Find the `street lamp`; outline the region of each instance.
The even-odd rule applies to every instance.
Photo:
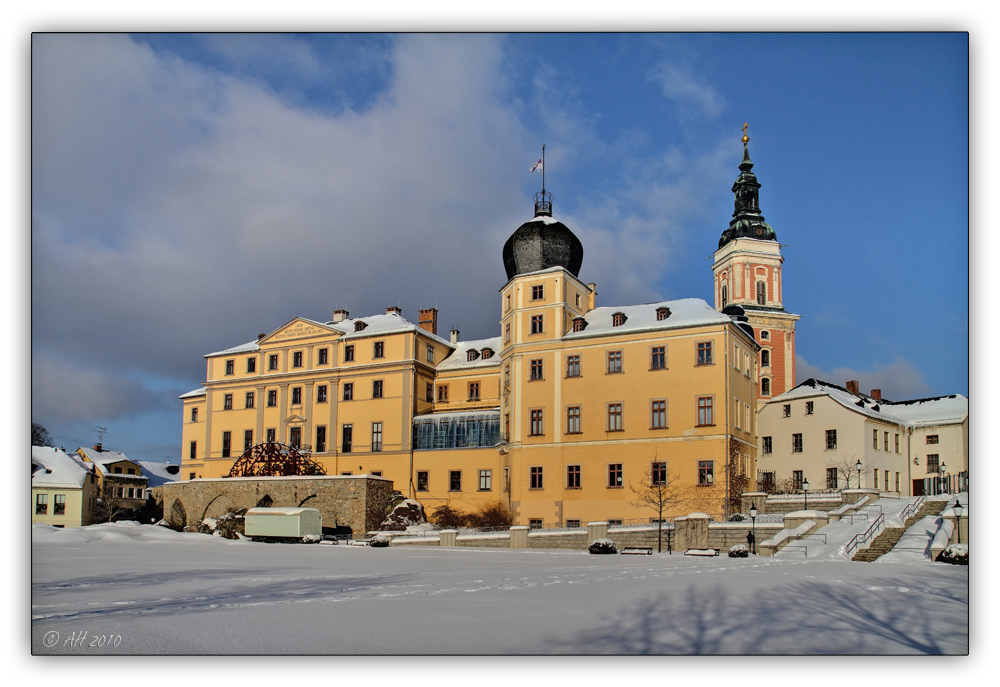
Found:
[[[802,488],[804,493],[804,497],[805,501],[804,506],[804,510],[808,510],[807,503],[807,494],[810,486],[807,478],[802,484]]]
[[[751,553],[756,554],[756,550],[755,545],[756,541],[755,530],[755,520],[758,514],[758,510],[756,509],[755,504],[752,503],[749,513],[751,517],[752,521],[753,534],[752,545],[752,549]]]
[[[950,486],[948,483],[946,476],[946,464],[942,462],[939,469],[940,470],[942,490],[950,494]]]
[[[956,497],[956,501],[952,508],[956,518],[956,522],[957,536],[958,540],[957,543],[961,544],[960,518],[964,510],[962,506]]]
[[[859,459],[855,466],[858,472],[858,489],[862,488],[861,487],[861,479],[862,463]]]

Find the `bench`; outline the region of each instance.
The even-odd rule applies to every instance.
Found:
[[[623,547],[620,553],[623,555],[652,555],[652,547]]]
[[[719,551],[715,549],[689,549],[684,552],[684,555],[699,556],[719,556]]]

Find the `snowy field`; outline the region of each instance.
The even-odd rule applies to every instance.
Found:
[[[294,654],[568,654],[965,654],[969,646],[969,568],[916,560],[871,564],[798,556],[741,559],[674,556],[593,556],[584,551],[421,548],[259,544],[121,523],[72,529],[32,528],[31,651],[35,654],[230,654],[253,655]]]

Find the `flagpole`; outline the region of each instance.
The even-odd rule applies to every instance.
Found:
[[[543,177],[542,192],[544,196],[545,190],[545,164],[544,160],[545,156],[545,144],[543,144],[542,149],[542,165]]]

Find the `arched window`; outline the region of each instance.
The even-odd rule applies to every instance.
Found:
[[[624,324],[627,318],[624,313],[618,312],[613,314],[612,319],[612,325],[616,327]]]
[[[723,284],[721,290],[721,305],[723,309],[727,306],[728,302],[728,290],[727,285]]]
[[[573,319],[573,331],[578,332],[583,331],[587,325],[587,323],[585,319],[581,317],[578,317]]]
[[[362,321],[358,321],[356,322],[355,323],[355,332],[359,332],[365,329],[368,326]]]
[[[487,359],[491,358],[494,354],[493,350],[489,348],[485,348],[483,349],[482,350],[481,355],[483,359]]]
[[[470,349],[467,354],[467,360],[471,362],[477,360],[479,356],[478,351],[474,349]]]
[[[757,281],[757,301],[758,305],[765,305],[767,299],[766,288],[766,284],[762,281]]]
[[[761,351],[761,367],[770,367],[770,351],[766,349]]]

